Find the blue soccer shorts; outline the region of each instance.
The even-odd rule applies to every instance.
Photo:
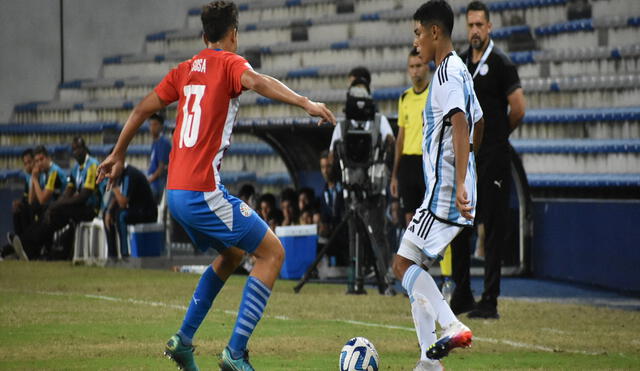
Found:
[[[197,248],[203,251],[214,247],[219,253],[230,247],[235,246],[249,253],[254,252],[264,237],[268,229],[268,225],[243,201],[229,194],[222,185],[218,185],[216,190],[212,192],[207,192],[180,190],[167,190],[168,204],[171,214],[183,227]]]

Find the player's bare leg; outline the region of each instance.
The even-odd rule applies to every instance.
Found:
[[[284,259],[284,250],[279,240],[271,230],[267,230],[266,234],[257,249],[253,252],[256,262],[244,288],[242,300],[238,312],[238,317],[229,343],[220,356],[220,366],[222,371],[254,370],[249,361],[247,343],[253,331],[261,318]]]

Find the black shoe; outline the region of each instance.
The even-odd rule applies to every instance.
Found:
[[[500,317],[497,310],[496,306],[489,305],[481,301],[478,304],[476,308],[468,313],[468,318],[481,319],[499,319]]]
[[[465,300],[455,300],[455,297],[453,297],[451,302],[450,307],[454,314],[457,315],[464,313],[469,312],[475,309],[476,305],[475,300],[471,297]]]

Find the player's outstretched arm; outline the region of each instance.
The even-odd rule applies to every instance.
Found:
[[[473,217],[470,212],[472,211],[465,186],[466,173],[469,159],[469,133],[468,124],[463,112],[461,111],[451,116],[453,146],[455,157],[456,204],[456,206],[464,218],[471,220]]]
[[[310,115],[321,119],[318,124],[322,124],[324,122],[328,122],[335,125],[336,120],[332,112],[327,108],[325,104],[311,101],[307,98],[296,93],[278,80],[270,76],[258,73],[250,69],[244,72],[241,77],[242,86],[268,98],[300,107],[306,111]]]
[[[99,165],[97,183],[101,182],[105,177],[110,179],[109,184],[109,189],[112,184],[113,180],[121,174],[124,168],[124,161],[126,150],[132,139],[139,128],[146,119],[154,113],[164,108],[165,105],[156,93],[152,91],[140,102],[135,107],[128,118],[120,135],[112,153]]]

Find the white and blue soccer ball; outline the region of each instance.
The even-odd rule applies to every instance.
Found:
[[[340,371],[378,371],[380,363],[378,354],[374,346],[370,341],[363,337],[356,337],[349,340],[342,349],[340,355]]]

